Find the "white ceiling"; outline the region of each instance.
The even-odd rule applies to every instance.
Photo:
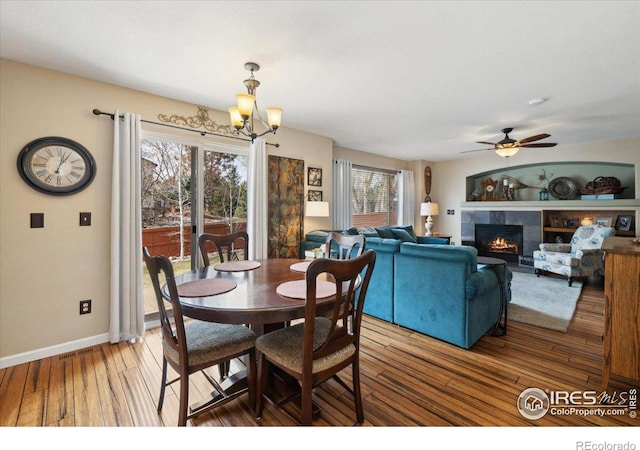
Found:
[[[540,132],[553,135],[542,142],[558,142],[557,151],[562,152],[562,145],[636,137],[640,137],[640,1],[410,1],[155,1],[2,1],[0,5],[0,57],[111,83],[225,111],[234,101],[234,93],[245,91],[242,82],[248,75],[243,63],[253,60],[262,66],[256,77],[262,84],[257,92],[259,106],[282,106],[284,126],[332,137],[336,145],[406,159],[445,160],[479,155],[459,152],[486,148],[473,142],[501,140],[500,128],[515,127],[511,137],[517,140]],[[527,103],[534,98],[547,98],[548,102],[532,107]]]

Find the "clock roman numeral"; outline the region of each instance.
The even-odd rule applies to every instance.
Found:
[[[74,177],[72,178],[76,179],[80,178],[80,174],[74,171],[72,171],[69,175],[68,177]]]
[[[49,172],[45,169],[41,169],[35,172],[38,177],[42,177],[48,173]]]

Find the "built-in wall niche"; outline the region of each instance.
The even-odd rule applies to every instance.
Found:
[[[489,178],[498,181],[496,200],[503,200],[501,182],[506,178],[515,179],[528,187],[515,190],[515,201],[535,201],[540,199],[539,194],[540,190],[548,184],[553,178],[566,177],[574,179],[580,188],[585,188],[587,183],[599,177],[614,177],[620,180],[622,186],[627,188],[617,197],[621,199],[631,199],[635,198],[636,181],[635,176],[635,168],[633,164],[600,162],[559,162],[539,163],[501,168],[472,175],[466,178],[466,190],[468,198],[476,190],[482,193],[483,189],[482,182]],[[551,195],[548,200],[556,200]],[[575,199],[580,200],[579,193]]]

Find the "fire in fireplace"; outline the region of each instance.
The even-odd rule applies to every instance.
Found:
[[[475,224],[475,245],[478,251],[478,256],[488,256],[500,258],[513,262],[518,262],[518,255],[522,255],[523,239],[523,227],[520,225],[479,224]]]

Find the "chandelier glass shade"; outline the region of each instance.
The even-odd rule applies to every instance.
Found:
[[[260,113],[257,104],[255,92],[260,83],[259,81],[255,79],[254,73],[261,68],[257,63],[247,62],[244,67],[251,72],[251,76],[243,82],[247,89],[247,93],[240,93],[236,95],[237,106],[229,108],[230,120],[237,133],[242,134],[250,138],[252,143],[258,137],[262,136],[268,133],[275,133],[280,126],[282,117],[282,109],[277,107],[272,107],[266,108],[267,118],[266,124]],[[262,123],[266,130],[260,134],[254,129],[254,118]]]

